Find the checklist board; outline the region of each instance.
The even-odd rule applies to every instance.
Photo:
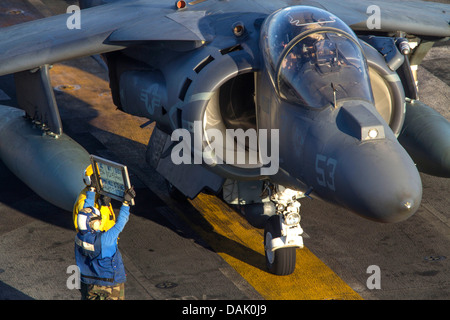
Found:
[[[101,157],[93,155],[90,156],[92,166],[94,173],[94,179],[96,179],[98,188],[97,192],[100,194],[111,197],[113,199],[123,202],[124,200],[125,191],[131,187],[127,168],[126,166]],[[130,204],[134,206],[134,198]]]

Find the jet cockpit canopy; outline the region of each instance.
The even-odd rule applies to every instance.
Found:
[[[362,99],[374,103],[368,73],[367,64],[361,47],[353,31],[342,21],[331,13],[317,8],[305,6],[294,6],[277,11],[267,18],[262,28],[260,43],[267,71],[281,99],[310,108],[321,108],[330,104],[334,105],[338,100],[348,98]]]

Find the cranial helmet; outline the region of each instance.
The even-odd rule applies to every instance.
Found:
[[[94,232],[99,228],[94,228],[94,224],[98,221],[101,222],[101,216],[100,212],[97,208],[91,207],[86,207],[88,208],[83,208],[78,214],[77,219],[78,229],[82,232]]]

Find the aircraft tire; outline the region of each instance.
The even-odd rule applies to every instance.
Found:
[[[274,251],[265,250],[265,254],[266,264],[268,269],[270,273],[277,275],[289,275],[293,273],[295,269],[296,263],[296,248],[281,248]],[[264,234],[264,245],[269,242],[273,239],[281,236],[281,232],[280,219],[278,215],[274,215],[268,219],[265,227]]]

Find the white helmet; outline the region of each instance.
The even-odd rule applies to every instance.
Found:
[[[94,232],[98,230],[99,229],[99,225],[97,226],[95,225],[96,221],[101,223],[101,215],[100,211],[96,208],[92,207],[87,207],[79,211],[77,218],[78,229],[82,232]]]

